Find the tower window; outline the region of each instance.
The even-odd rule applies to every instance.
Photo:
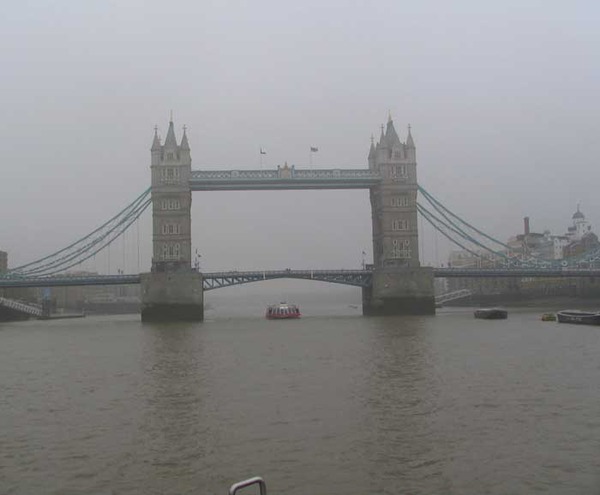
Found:
[[[397,165],[390,165],[389,168],[389,172],[390,178],[394,179],[399,178],[405,178],[408,176],[407,171],[407,166],[404,164],[401,164]]]
[[[181,203],[179,199],[162,199],[160,203],[160,209],[165,210],[179,210],[181,207]]]
[[[181,233],[180,223],[164,223],[161,230],[163,235],[177,235]]]
[[[394,239],[392,242],[392,258],[397,259],[406,259],[411,258],[411,254],[410,241],[409,239]]]
[[[394,196],[390,198],[390,206],[395,207],[406,207],[410,205],[409,197],[406,195],[401,195],[399,196]]]
[[[163,260],[179,260],[181,255],[181,249],[179,243],[170,244],[170,243],[163,244],[163,249],[162,256]]]
[[[161,181],[164,183],[175,183],[179,181],[180,176],[180,172],[179,168],[175,167],[166,167],[161,169]]]
[[[406,219],[394,219],[392,222],[392,230],[397,231],[404,230],[408,230],[409,228],[409,221]]]

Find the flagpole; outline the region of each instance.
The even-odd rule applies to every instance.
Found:
[[[260,161],[260,168],[263,169],[264,162],[263,159],[263,155],[266,155],[267,153],[263,148],[262,146],[259,147]]]
[[[310,146],[309,149],[309,161],[310,167],[312,170],[313,162],[313,153],[318,151],[318,148],[316,147]]]

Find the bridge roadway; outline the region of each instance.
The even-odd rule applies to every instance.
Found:
[[[229,286],[274,279],[287,278],[313,280],[362,287],[371,285],[372,271],[368,270],[286,270],[256,271],[234,271],[212,272],[203,273],[203,289],[207,291]],[[448,268],[434,268],[433,273],[436,278],[556,278],[589,278],[600,277],[600,269],[470,269]],[[0,288],[85,286],[92,285],[123,285],[140,284],[141,275],[101,275],[80,277],[76,276],[31,277],[5,276],[0,278]]]

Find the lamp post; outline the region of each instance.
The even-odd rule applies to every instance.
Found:
[[[199,254],[197,248],[195,251],[194,267],[194,271],[195,270],[199,272],[200,270],[200,261],[201,255]]]

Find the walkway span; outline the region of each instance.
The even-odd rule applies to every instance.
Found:
[[[207,273],[203,274],[203,287],[205,291],[216,289],[229,286],[261,281],[285,278],[312,280],[361,287],[367,287],[371,285],[372,276],[372,272],[367,270],[295,270],[287,270],[269,271],[241,272],[223,272]]]
[[[380,183],[382,179],[377,171],[369,169],[297,169],[293,167],[281,167],[275,170],[201,170],[191,171],[191,176],[189,184],[192,191],[272,190],[325,189],[368,189]]]

